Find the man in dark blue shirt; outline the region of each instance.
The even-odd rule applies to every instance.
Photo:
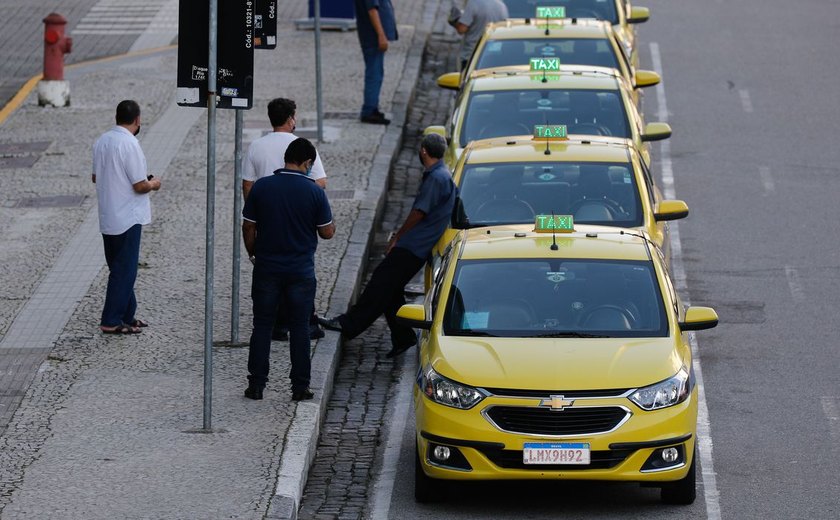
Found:
[[[272,176],[261,178],[254,183],[243,209],[243,236],[246,249],[254,266],[252,289],[253,311],[253,330],[250,340],[248,367],[249,385],[244,395],[251,399],[262,399],[264,388],[268,379],[271,335],[280,296],[288,307],[292,394],[292,400],[311,399],[314,395],[310,388],[310,356],[309,317],[313,311],[316,286],[314,258],[319,236],[324,239],[331,239],[335,231],[330,206],[325,193],[309,175],[316,158],[316,148],[306,139],[298,138],[290,143],[285,153],[285,167],[275,171]]]
[[[398,35],[394,11],[391,0],[354,0],[357,22],[357,32],[365,63],[365,73],[364,100],[360,115],[360,121],[367,123],[388,125],[390,122],[379,109],[379,98],[384,75],[384,56],[389,46],[388,41],[397,41]]]
[[[447,145],[444,138],[434,133],[424,137],[421,143],[419,157],[425,169],[422,182],[408,217],[389,244],[386,256],[373,273],[364,291],[355,305],[346,313],[334,318],[319,318],[318,322],[327,329],[340,331],[346,338],[353,338],[368,328],[383,312],[391,331],[392,347],[387,357],[394,357],[416,344],[416,335],[411,328],[396,321],[396,313],[405,302],[404,287],[422,267],[450,221],[457,193],[450,173],[442,161]]]

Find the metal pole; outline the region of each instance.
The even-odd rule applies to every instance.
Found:
[[[323,115],[322,92],[321,61],[321,43],[320,39],[321,33],[321,25],[320,0],[314,0],[314,24],[315,42],[316,96],[317,122],[317,138],[319,143],[323,143]]]
[[[204,388],[203,427],[206,432],[212,429],[212,387],[213,357],[212,353],[213,333],[213,286],[214,264],[214,223],[215,201],[215,180],[216,166],[215,162],[216,134],[216,99],[217,77],[217,58],[218,0],[209,0],[209,32],[208,81],[208,98],[207,170],[206,197],[206,245],[205,268],[205,314],[204,347]]]
[[[239,304],[240,282],[241,242],[241,234],[240,217],[242,209],[242,142],[243,110],[235,110],[235,165],[233,219],[233,247],[232,270],[231,309],[231,343],[239,343],[239,321],[240,308]]]

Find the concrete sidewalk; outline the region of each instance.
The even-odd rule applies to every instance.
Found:
[[[202,426],[206,111],[174,106],[176,50],[165,49],[148,54],[81,66],[70,71],[73,106],[62,110],[38,108],[33,94],[0,127],[0,145],[14,143],[0,176],[0,416],[0,518],[294,518],[316,443],[325,394],[329,394],[339,346],[338,335],[331,332],[313,348],[313,385],[317,399],[296,405],[289,399],[287,343],[275,343],[271,377],[265,401],[244,400],[248,336],[250,332],[250,265],[242,265],[240,343],[230,345],[230,266],[233,219],[233,113],[219,112],[215,264],[214,433],[193,433]],[[327,141],[319,146],[328,176],[328,189],[338,230],[334,239],[319,245],[317,310],[328,315],[343,311],[356,292],[374,222],[387,188],[388,172],[401,137],[402,126],[438,1],[395,0],[401,39],[388,50],[381,108],[395,120],[390,127],[363,125],[356,119],[362,91],[363,65],[355,33],[328,32],[322,35]],[[163,179],[163,189],[153,196],[153,224],[145,228],[138,284],[139,315],[152,324],[141,336],[105,337],[97,329],[107,275],[96,223],[95,192],[90,180],[90,147],[94,139],[112,124],[114,106],[123,98],[135,98],[143,108],[142,142],[152,173]],[[264,105],[275,96],[297,100],[300,136],[315,128],[313,33],[295,31],[291,20],[305,15],[305,5],[281,7],[277,50],[256,52],[255,109],[245,113],[245,138],[250,141],[269,129]]]

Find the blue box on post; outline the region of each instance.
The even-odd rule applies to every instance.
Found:
[[[356,25],[355,12],[353,2],[346,0],[320,0],[320,7],[321,25],[322,29],[347,31],[356,29]],[[297,29],[314,29],[314,0],[308,0],[308,18],[294,20]]]

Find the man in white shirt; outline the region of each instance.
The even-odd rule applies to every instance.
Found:
[[[257,139],[250,144],[247,155],[244,161],[242,186],[243,198],[247,199],[253,185],[258,179],[273,175],[275,171],[285,167],[285,154],[289,144],[299,138],[293,134],[296,124],[296,104],[293,100],[284,98],[275,98],[268,103],[267,112],[273,131]],[[288,337],[288,321],[283,300],[279,304],[272,339],[285,341]],[[311,178],[322,188],[326,189],[326,176],[320,156],[316,151],[316,158],[307,174]],[[319,339],[325,335],[319,327],[313,312],[310,322],[310,339]]]
[[[134,284],[136,279],[142,226],[151,223],[151,210],[148,192],[160,190],[161,182],[147,174],[146,160],[136,136],[139,132],[141,125],[139,104],[132,100],[122,100],[116,108],[116,125],[97,139],[93,147],[93,165],[92,180],[96,185],[100,230],[102,234],[106,261],[110,271],[100,326],[101,332],[109,334],[137,334],[148,324],[134,317],[137,305],[134,290]]]
[[[462,13],[458,8],[453,6],[448,21],[456,30],[460,34],[464,35],[464,40],[460,56],[461,65],[462,69],[473,53],[475,48],[483,33],[487,24],[508,19],[508,11],[506,5],[500,0],[468,0],[465,8]]]

